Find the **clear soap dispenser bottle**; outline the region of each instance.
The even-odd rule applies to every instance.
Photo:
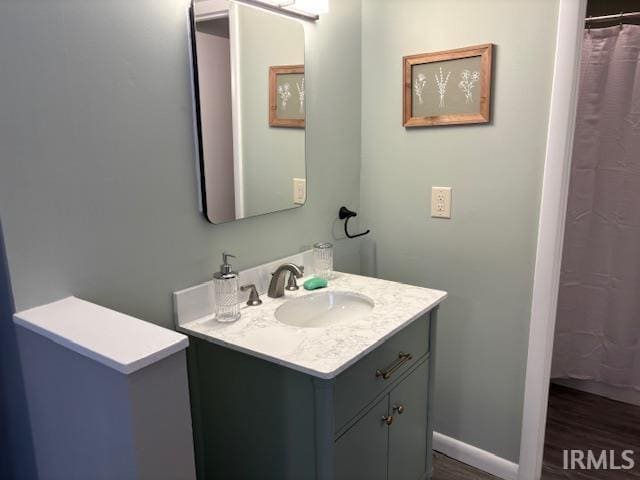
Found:
[[[220,271],[215,273],[213,281],[214,285],[215,307],[215,317],[218,322],[234,322],[240,318],[240,314],[238,297],[239,291],[239,277],[238,273],[231,270],[231,266],[228,262],[228,258],[235,258],[234,256],[225,252],[222,256],[223,258],[223,263],[220,267]]]

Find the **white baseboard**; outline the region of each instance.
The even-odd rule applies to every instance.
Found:
[[[434,431],[433,438],[433,449],[444,454],[449,457],[505,480],[516,480],[518,473],[518,465],[496,455]]]

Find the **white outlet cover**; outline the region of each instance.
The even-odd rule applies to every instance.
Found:
[[[293,178],[293,203],[297,205],[303,205],[306,200],[306,178]]]
[[[452,187],[437,187],[433,186],[431,194],[431,216],[435,218],[444,218],[448,219],[451,218],[451,209]]]

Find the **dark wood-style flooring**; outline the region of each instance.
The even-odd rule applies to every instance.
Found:
[[[612,400],[566,387],[552,384],[550,391],[542,480],[563,480],[567,479],[586,480],[627,480],[640,479],[640,407]],[[614,450],[617,455],[617,463],[621,464],[620,453],[625,450],[633,450],[636,467],[631,470],[578,470],[568,471],[563,469],[563,449],[592,450],[598,453],[603,450]]]
[[[476,469],[465,464],[452,459],[442,454],[436,452],[434,455],[434,469],[432,477],[432,480],[500,480],[495,477],[482,471]]]
[[[552,384],[550,391],[542,480],[640,480],[640,407],[635,406],[607,399],[603,397]],[[563,449],[587,450],[591,449],[597,452],[604,450],[616,450],[620,464],[619,454],[624,450],[633,450],[636,467],[632,470],[575,470],[571,471],[563,469]],[[438,453],[435,454],[433,480],[497,480],[495,477]]]

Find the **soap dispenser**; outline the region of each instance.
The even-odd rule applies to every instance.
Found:
[[[228,261],[229,258],[235,258],[234,256],[225,252],[222,256],[224,261],[220,267],[220,271],[215,273],[213,279],[215,303],[215,317],[218,322],[234,322],[240,318],[239,303],[238,299],[239,291],[239,277],[238,273],[231,270],[232,268]]]

